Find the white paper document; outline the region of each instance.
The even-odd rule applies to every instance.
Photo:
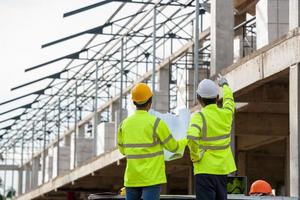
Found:
[[[177,140],[181,139],[185,137],[186,137],[186,133],[188,128],[191,115],[190,111],[188,109],[184,108],[179,110],[178,115],[174,115],[169,113],[161,113],[157,111],[150,109],[149,113],[165,121],[169,128],[173,137]],[[173,153],[168,151],[164,149],[164,156],[166,161],[169,161],[180,158],[183,156],[184,151],[176,153]]]

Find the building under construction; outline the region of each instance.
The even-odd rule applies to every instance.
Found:
[[[186,106],[192,112],[198,109],[195,97],[195,88],[203,78],[215,79],[217,73],[221,73],[227,78],[234,92],[234,96],[237,104],[232,134],[232,146],[238,170],[234,176],[246,176],[248,185],[258,179],[266,179],[273,187],[277,195],[299,197],[300,188],[299,155],[300,72],[300,0],[202,0],[198,1],[186,0],[99,0],[98,3],[66,12],[64,18],[108,6],[110,11],[105,14],[106,22],[78,33],[74,33],[42,45],[43,49],[84,35],[90,37],[79,50],[35,66],[29,66],[25,71],[43,70],[44,76],[18,86],[11,90],[19,90],[35,85],[37,89],[28,93],[0,103],[0,114],[3,119],[0,123],[0,154],[2,159],[0,166],[5,193],[11,187],[17,190],[16,199],[24,200],[33,199],[65,199],[69,194],[79,199],[86,199],[92,193],[117,193],[123,186],[123,175],[127,160],[119,152],[116,146],[116,128],[121,121],[134,111],[130,97],[130,89],[138,82],[148,83],[154,91],[153,108],[161,112],[177,113],[178,108]],[[175,195],[194,195],[194,186],[192,165],[187,148],[183,158],[166,163],[168,183],[163,186],[162,194]],[[59,65],[59,71],[49,74],[47,69]],[[47,80],[47,87],[38,88],[39,82]]]

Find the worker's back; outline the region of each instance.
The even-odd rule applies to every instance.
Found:
[[[193,150],[195,155],[194,158],[194,174],[216,174],[223,175],[228,174],[236,170],[236,168],[234,160],[230,146],[231,138],[230,132],[233,118],[234,108],[234,103],[232,93],[228,86],[224,86],[224,96],[223,107],[219,108],[216,104],[210,104],[206,106],[199,113],[195,113],[191,120],[191,127],[188,132],[188,136],[192,139],[190,146]]]
[[[125,186],[130,187],[138,187],[166,183],[165,166],[163,152],[163,147],[167,148],[167,149],[176,151],[178,149],[178,145],[171,135],[166,123],[151,115],[146,111],[137,110],[134,114],[123,121],[118,133],[118,145],[120,150],[127,158],[127,163],[125,175]]]

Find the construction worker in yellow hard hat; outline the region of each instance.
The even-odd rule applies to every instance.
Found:
[[[219,86],[223,88],[223,105],[220,109],[217,105],[217,101],[219,96],[219,88],[212,80],[206,79],[201,81],[196,92],[198,101],[201,104],[202,108],[201,112],[198,112],[193,115],[187,132],[188,144],[190,151],[190,156],[193,163],[194,169],[196,192],[196,200],[223,200],[227,199],[227,193],[226,186],[228,174],[236,171],[236,168],[232,152],[230,147],[231,137],[231,127],[234,113],[235,105],[232,92],[225,77],[219,76],[218,81]]]
[[[143,83],[139,83],[132,89],[131,93],[133,102],[136,107],[135,113],[124,120],[119,127],[117,137],[118,147],[121,153],[126,156],[127,162],[124,179],[124,184],[126,188],[126,200],[140,200],[142,196],[144,200],[158,200],[160,195],[161,184],[166,183],[165,164],[164,159],[163,148],[173,152],[183,151],[187,143],[186,138],[177,142],[172,136],[166,123],[158,118],[147,113],[151,106],[153,94],[148,86]]]

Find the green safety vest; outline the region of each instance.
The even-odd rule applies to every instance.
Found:
[[[127,161],[124,179],[124,185],[128,187],[141,187],[159,184],[166,183],[165,166],[163,148],[175,153],[184,149],[187,141],[185,139],[178,142],[172,136],[166,123],[158,118],[150,114],[146,111],[137,110],[134,114],[123,121],[118,130],[117,139],[118,147],[121,153],[127,157]]]
[[[231,138],[231,128],[234,111],[234,106],[233,94],[230,88],[226,84],[223,88],[224,93],[223,100],[223,107],[219,108],[216,104],[211,104],[202,109],[202,111],[194,114],[191,120],[188,131],[188,145],[190,149],[191,158],[194,168],[194,174],[205,174],[226,175],[236,170],[235,162],[233,156],[230,146]]]

